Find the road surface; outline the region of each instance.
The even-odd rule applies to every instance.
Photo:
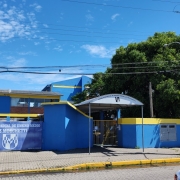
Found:
[[[121,168],[115,169],[116,168],[111,169],[92,171],[79,172],[65,173],[54,173],[34,174],[30,174],[12,175],[0,176],[0,179],[5,180],[56,180],[85,180],[119,180],[117,179],[124,180],[172,180],[175,172],[180,169],[180,166],[176,165],[172,165],[174,166],[160,166],[162,167],[155,166],[151,167],[127,168],[119,169]]]

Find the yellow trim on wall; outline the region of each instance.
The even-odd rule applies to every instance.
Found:
[[[73,86],[59,85],[53,85],[53,87],[58,88],[74,88],[72,89],[77,88],[82,88],[82,86]]]
[[[100,122],[98,121],[105,122],[116,122],[116,120],[108,119],[110,120],[92,120],[95,121]]]
[[[167,119],[159,118],[143,118],[143,124],[162,124],[160,123],[167,124],[180,124],[180,119],[175,119],[165,118]],[[142,124],[142,118],[119,118],[118,120],[118,124],[129,124],[133,125],[134,124]]]
[[[31,118],[36,118],[40,116],[40,114],[21,114],[7,113],[0,113],[0,117],[7,117],[20,118],[30,117]]]
[[[28,98],[43,99],[60,99],[60,96],[54,96],[40,95],[32,95],[18,94],[9,94],[8,96],[12,97],[13,98]]]
[[[62,101],[58,102],[53,102],[41,103],[41,105],[53,105],[62,104],[66,104],[70,106],[77,111],[88,118],[92,118],[91,119],[93,118],[89,116],[84,113],[72,104],[70,102],[66,101]]]

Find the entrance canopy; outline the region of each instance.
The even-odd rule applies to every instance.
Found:
[[[76,107],[82,111],[86,113],[89,112],[89,104],[91,107],[91,112],[94,112],[102,110],[106,110],[119,109],[127,107],[138,106],[143,106],[143,103],[142,103],[134,98],[131,97],[126,95],[120,94],[109,94],[105,95],[90,99],[82,102],[78,104],[75,104]]]
[[[86,113],[89,112],[89,117],[90,117],[91,116],[91,112],[94,112],[102,110],[108,110],[119,109],[127,107],[137,106],[141,106],[142,118],[142,139],[143,153],[144,151],[144,144],[143,125],[143,103],[142,103],[134,98],[131,97],[126,95],[120,94],[108,94],[106,95],[105,95],[94,98],[87,100],[75,105],[77,108]],[[91,122],[90,124],[91,119],[89,118],[89,153],[90,155],[90,146],[91,138],[90,133],[91,135],[91,128],[90,130]]]

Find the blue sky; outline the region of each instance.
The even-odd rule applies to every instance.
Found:
[[[0,66],[9,68],[16,67],[31,67],[54,66],[63,66],[60,73],[51,75],[45,74],[37,75],[39,74],[3,73],[0,74],[0,89],[33,90],[42,90],[47,84],[78,76],[72,75],[66,75],[61,73],[87,73],[104,72],[117,48],[121,46],[126,46],[132,42],[140,42],[145,40],[156,32],[161,32],[174,31],[178,36],[180,33],[180,1],[170,0],[128,0],[124,1],[120,0],[52,0],[37,1],[29,0],[0,0]],[[48,68],[38,71],[59,73],[58,68]],[[28,71],[32,71],[35,69],[29,68]],[[82,66],[84,65],[93,65],[91,66]],[[1,71],[6,69],[0,68]]]

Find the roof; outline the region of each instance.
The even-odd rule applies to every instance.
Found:
[[[143,103],[132,97],[126,95],[120,94],[108,94],[106,95],[105,95],[90,99],[82,102],[78,104],[75,104],[76,107],[80,109],[80,110],[84,112],[88,112],[89,110],[89,105],[90,103],[91,111],[92,112],[98,111],[101,110],[105,110],[118,109],[127,107],[138,106],[143,106]]]
[[[25,97],[40,98],[44,98],[57,99],[61,97],[59,96],[63,96],[62,95],[56,92],[39,91],[32,91],[16,90],[0,90],[0,96],[4,96],[17,97],[23,97],[21,98]]]
[[[80,80],[84,79],[82,78],[86,78],[90,80],[91,80],[94,78],[87,75],[81,75],[83,76],[79,76],[75,78],[70,78],[55,82],[50,83],[52,84],[48,84],[41,90],[44,91],[50,91],[51,86],[56,85],[60,85],[70,87],[70,86],[75,88],[75,86],[77,86],[81,87],[82,82]]]

